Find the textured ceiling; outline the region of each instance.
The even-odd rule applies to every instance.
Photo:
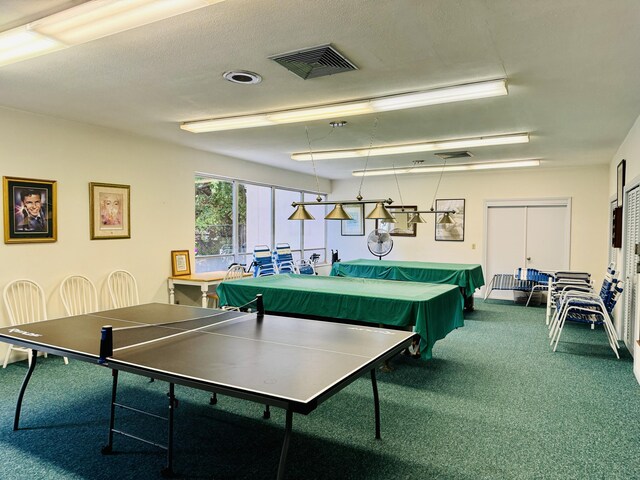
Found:
[[[526,131],[531,133],[530,144],[471,149],[474,161],[540,157],[547,166],[607,164],[640,112],[640,28],[640,3],[636,0],[438,0],[229,0],[196,11],[34,59],[0,67],[0,105],[13,108],[122,130],[208,151],[311,174],[311,163],[290,160],[290,153],[308,149],[304,123],[193,135],[178,128],[182,121],[315,105],[507,76],[509,96],[347,118],[347,127],[332,130],[328,120],[307,122],[314,149],[368,147],[376,117],[379,121],[372,144],[377,145]],[[359,70],[304,81],[268,58],[272,55],[330,43],[356,64]],[[81,1],[0,0],[0,30],[5,30]],[[352,170],[363,169],[363,159],[316,162],[319,175],[330,178],[349,178]],[[392,157],[371,157],[369,167],[410,165],[413,160],[441,163],[433,154],[409,154]],[[255,71],[264,77],[258,85],[235,85],[222,79],[223,72],[238,69]]]

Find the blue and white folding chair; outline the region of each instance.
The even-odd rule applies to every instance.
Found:
[[[573,290],[567,290],[556,299],[556,313],[552,322],[550,331],[551,345],[554,345],[553,351],[555,352],[563,329],[567,321],[583,323],[588,323],[593,330],[596,325],[603,325],[609,343],[617,358],[619,358],[618,347],[618,338],[611,318],[611,314],[619,297],[623,290],[623,282],[617,280],[611,275],[607,273],[599,293]],[[609,272],[615,273],[610,266]]]
[[[312,263],[308,260],[300,259],[295,265],[295,273],[303,275],[316,275],[315,269]]]
[[[549,279],[548,286],[546,320],[546,325],[549,326],[552,324],[552,319],[557,311],[556,305],[557,301],[561,296],[569,291],[575,291],[580,292],[593,293],[593,287],[590,273],[573,271],[559,271],[554,274],[553,279]]]
[[[254,277],[263,276],[274,275],[278,273],[277,268],[273,261],[270,248],[266,245],[256,245],[253,252],[254,272]]]
[[[273,253],[273,258],[277,268],[278,272],[282,274],[287,273],[294,273],[295,270],[294,261],[291,251],[290,245],[287,243],[278,243],[274,252]]]
[[[537,269],[529,268],[517,268],[514,274],[514,279],[531,282],[530,285],[530,292],[525,306],[528,306],[535,291],[538,290],[547,290],[549,282],[554,276],[550,273],[541,271]]]

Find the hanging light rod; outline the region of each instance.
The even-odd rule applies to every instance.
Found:
[[[426,166],[413,166],[401,168],[389,169],[370,169],[366,171],[362,170],[353,171],[352,176],[373,176],[398,174],[419,173],[432,173],[451,172],[475,170],[498,169],[533,167],[538,167],[542,162],[538,159],[527,159],[525,160],[519,160],[495,162],[471,163],[467,164],[447,165],[443,167],[442,165]]]
[[[391,205],[394,201],[390,198],[385,199],[361,200],[343,200],[321,201],[299,202],[292,202],[291,206],[296,207],[299,205],[309,206],[310,205],[333,205],[340,204],[344,205],[363,204],[368,204],[379,203]]]
[[[32,22],[0,33],[0,66],[16,63],[26,59],[50,53],[152,23],[217,3],[225,0],[182,0],[178,1],[148,0],[107,1],[94,0],[83,3]]]
[[[348,158],[355,158],[366,157],[367,155],[374,156],[392,155],[436,151],[462,149],[477,147],[529,143],[529,133],[516,133],[514,134],[504,134],[476,137],[450,139],[419,143],[391,145],[369,148],[338,150],[317,151],[313,152],[313,160],[326,160]],[[299,161],[307,161],[311,160],[311,153],[308,152],[292,153],[291,159]]]
[[[505,95],[508,94],[506,79],[500,78],[487,81],[454,85],[442,88],[363,99],[342,103],[320,105],[311,107],[280,111],[266,112],[241,116],[216,118],[184,122],[179,128],[195,133],[209,132],[304,122],[367,114],[378,112],[400,110],[418,107]]]

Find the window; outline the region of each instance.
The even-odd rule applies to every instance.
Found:
[[[200,174],[195,176],[195,211],[196,219],[195,244],[196,272],[226,270],[231,263],[251,264],[254,245],[267,245],[274,251],[276,243],[289,243],[295,260],[302,258],[309,259],[312,254],[318,253],[320,263],[326,259],[325,205],[311,206],[307,207],[309,211],[316,219],[312,221],[288,221],[293,209],[290,204],[295,201],[313,201],[318,194],[213,177]]]

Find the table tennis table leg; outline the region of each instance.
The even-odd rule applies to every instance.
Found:
[[[168,395],[169,399],[168,428],[167,455],[167,466],[161,471],[161,475],[166,478],[174,476],[173,469],[173,450],[174,444],[173,440],[174,426],[174,411],[176,406],[175,389],[174,383],[169,383],[169,391]]]
[[[19,422],[23,397],[32,374],[35,368],[37,359],[38,351],[33,348],[30,352],[31,357],[29,367],[22,384],[19,394],[16,406],[13,429],[15,431],[19,429]]]
[[[373,392],[374,401],[375,421],[375,439],[381,439],[380,428],[380,412],[379,397],[377,385],[376,375],[375,368],[370,371],[371,375],[372,386]]]
[[[285,465],[292,429],[292,421],[293,411],[289,407],[286,412],[286,419],[285,434],[283,442],[277,476],[277,480],[282,480],[284,477]]]
[[[101,450],[101,454],[109,454],[112,452],[113,442],[113,436],[115,424],[115,418],[116,402],[118,379],[118,369],[112,369],[112,379],[113,377],[112,386],[111,402],[110,411],[110,419],[109,428],[108,441],[107,445],[103,446]]]

